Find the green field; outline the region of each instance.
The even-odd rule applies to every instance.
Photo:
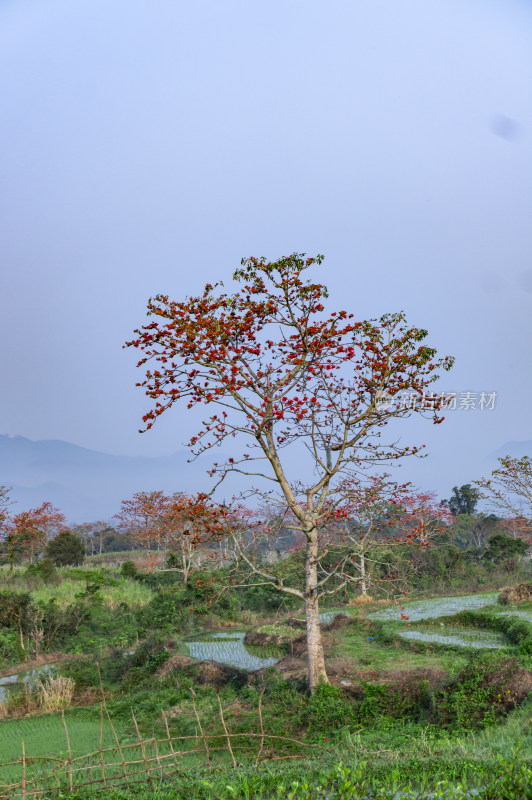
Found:
[[[33,609],[24,641],[27,655],[31,648],[33,618],[42,626],[45,646],[51,654],[64,653],[54,672],[74,682],[72,702],[65,703],[66,730],[60,712],[42,713],[39,689],[15,692],[0,706],[0,782],[32,790],[35,779],[42,788],[60,787],[67,797],[72,785],[94,781],[93,788],[80,790],[80,799],[91,800],[103,780],[105,796],[132,797],[134,781],[151,781],[161,800],[177,798],[278,798],[277,786],[284,785],[282,798],[351,800],[355,796],[391,797],[389,792],[430,790],[434,797],[451,798],[459,785],[492,787],[491,800],[502,798],[499,778],[506,770],[529,776],[532,761],[530,697],[526,697],[532,659],[531,603],[501,607],[493,592],[463,594],[341,606],[321,610],[329,685],[321,686],[311,698],[306,689],[305,629],[292,617],[301,618],[301,608],[265,608],[274,598],[261,590],[227,590],[223,573],[201,573],[184,586],[173,573],[152,573],[135,578],[109,568],[61,568],[51,581],[28,570],[0,571],[0,591],[28,593]],[[0,666],[23,661],[18,629],[0,628]],[[266,638],[261,646],[245,644],[243,637],[248,628]],[[102,688],[120,747],[105,713],[101,719],[100,701]],[[143,743],[140,747],[130,709],[134,709]],[[526,796],[512,788],[511,800]],[[333,622],[338,614],[349,617]]]

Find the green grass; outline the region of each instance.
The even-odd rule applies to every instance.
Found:
[[[52,713],[31,717],[0,721],[0,749],[2,762],[14,761],[22,757],[22,739],[24,742],[26,755],[30,760],[30,774],[43,768],[45,763],[31,764],[31,758],[46,757],[54,758],[68,756],[68,746],[61,714]],[[80,756],[98,748],[100,736],[101,723],[95,710],[75,709],[64,713],[73,757]],[[0,781],[5,782],[20,780],[21,766],[0,766]],[[102,747],[108,747],[116,744],[109,721],[104,717],[102,741]],[[123,734],[124,724],[113,722],[119,734]]]
[[[100,592],[104,605],[112,610],[119,609],[122,603],[132,608],[143,608],[153,599],[153,591],[144,584],[108,573],[101,570],[94,570],[79,568],[59,568],[60,583],[47,583],[39,577],[26,575],[25,569],[16,568],[12,576],[5,568],[0,568],[0,590],[9,590],[29,593],[34,602],[47,602],[54,598],[61,610],[75,602],[78,595],[83,594],[86,588],[87,581],[95,580],[101,584]]]
[[[385,696],[375,692],[381,676],[390,672],[430,669],[451,679],[468,664],[470,652],[444,646],[401,642],[395,634],[411,623],[400,620],[400,608],[393,604],[381,620],[368,619],[376,607],[338,608],[339,613],[352,613],[358,622],[326,634],[332,680],[350,678],[366,687],[369,711],[360,708],[360,702],[337,688],[328,705],[312,704],[300,683],[269,674],[259,679],[264,683],[250,686],[237,680],[219,691],[230,731],[257,731],[256,706],[261,688],[265,689],[263,708],[265,729],[282,735],[285,728],[293,736],[329,746],[331,751],[304,763],[275,763],[227,770],[201,771],[199,756],[193,754],[181,759],[183,773],[145,796],[162,800],[228,798],[277,798],[278,784],[284,784],[282,800],[286,800],[293,781],[300,783],[293,799],[326,798],[316,787],[330,787],[329,800],[373,794],[375,799],[386,796],[376,791],[405,788],[412,777],[414,787],[430,786],[436,792],[438,780],[486,785],[502,771],[495,757],[511,758],[519,745],[525,758],[531,758],[531,700],[497,723],[482,730],[447,729],[420,721],[436,717],[388,713]],[[140,661],[125,675],[120,654],[103,672],[105,685],[111,689],[108,706],[121,742],[132,741],[130,706],[134,707],[144,736],[164,735],[161,711],[169,712],[172,735],[196,735],[197,729],[188,686],[194,685],[200,716],[209,734],[222,730],[215,688],[196,684],[190,674],[180,669],[161,680],[155,670],[148,671],[149,653],[145,663]],[[68,745],[60,714],[47,715],[0,722],[0,761],[18,760],[23,739],[27,757],[65,757]],[[26,585],[35,599],[45,602],[53,597],[63,609],[85,591],[86,581],[92,581],[96,571],[64,569],[62,583],[54,586],[28,582],[20,571],[12,578],[0,573],[0,581],[20,590]],[[405,603],[405,616],[413,608],[420,627],[456,625],[452,615],[461,609],[476,609],[492,598],[486,595],[476,599],[437,598]],[[100,594],[107,608],[117,610],[122,602],[132,608],[141,608],[151,601],[154,593],[144,585],[102,570]],[[99,708],[70,709],[66,715],[73,757],[98,749],[100,730]],[[265,622],[257,630],[271,635],[298,636],[304,631],[280,622]],[[0,781],[20,781],[21,764],[0,768]],[[235,632],[209,637],[213,643],[234,649]],[[114,747],[115,739],[106,719],[101,747]],[[497,617],[530,608],[531,603],[523,608],[497,607]],[[108,791],[104,797],[133,798],[133,793]],[[102,635],[110,639],[108,620],[115,617],[105,612]],[[44,765],[29,761],[28,776]],[[339,759],[352,770],[349,775],[338,770]],[[481,612],[473,610],[473,616],[493,614],[494,605]],[[357,788],[339,794],[341,781]],[[349,703],[357,716],[342,718]],[[436,622],[422,621],[441,614],[449,614]],[[505,800],[518,800],[519,794],[506,794]],[[140,762],[143,756],[138,747],[133,752]],[[222,758],[224,765],[231,761],[226,750]],[[305,787],[305,780],[314,789],[312,796]],[[501,793],[492,795],[489,800],[501,800]],[[104,757],[117,760],[116,751]],[[96,794],[79,794],[87,800]],[[136,796],[144,797],[142,787]]]
[[[122,580],[117,586],[104,586],[99,590],[105,606],[113,610],[118,609],[123,603],[131,608],[140,608],[145,606],[152,600],[153,592],[148,587],[138,582]],[[57,602],[59,607],[63,608],[75,602],[76,598],[84,589],[84,584],[73,580],[67,579],[57,586],[51,585],[44,585],[30,592],[35,602],[47,602],[53,598]]]
[[[352,755],[342,758],[336,753],[320,760],[303,760],[289,763],[281,762],[208,772],[204,770],[184,770],[169,780],[151,785],[146,781],[129,789],[88,790],[70,793],[66,787],[58,797],[73,800],[166,800],[280,800],[356,800],[370,797],[374,800],[429,800],[465,800],[468,796],[479,800],[530,800],[529,788],[532,778],[531,765],[515,754],[511,761],[497,760],[480,764],[462,759],[444,763],[435,759],[422,759],[412,756],[396,764],[381,764],[369,759],[358,759]]]
[[[428,646],[422,651],[405,643],[404,645],[397,641],[387,642],[378,641],[377,635],[370,639],[367,631],[357,626],[351,626],[335,635],[334,657],[338,660],[348,660],[351,665],[351,674],[345,677],[357,677],[362,673],[371,678],[373,672],[377,674],[394,670],[410,670],[423,668],[447,673],[458,670],[467,663],[467,656],[441,648],[432,648]]]
[[[295,628],[283,623],[268,623],[270,624],[265,624],[256,628],[256,632],[273,636],[288,637],[294,638],[300,636],[303,630],[299,628]]]

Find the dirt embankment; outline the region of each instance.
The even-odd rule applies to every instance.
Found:
[[[0,678],[10,676],[49,664],[53,664],[82,659],[87,658],[87,656],[82,654],[70,654],[58,652],[52,653],[44,654],[38,658],[22,662],[0,669]]]
[[[504,587],[501,592],[498,598],[498,602],[502,604],[509,605],[532,601],[532,583],[524,583],[513,586]]]

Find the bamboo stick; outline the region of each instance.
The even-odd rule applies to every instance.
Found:
[[[264,688],[259,696],[258,711],[260,724],[261,734],[261,738],[260,747],[257,754],[256,761],[257,766],[263,751],[264,743],[264,731],[262,713],[262,700],[265,690]]]
[[[26,796],[26,760],[25,747],[24,740],[22,740],[22,787],[21,785],[22,791],[22,800],[25,800]]]
[[[233,762],[233,767],[236,768],[237,764],[234,755],[231,744],[231,738],[229,735],[223,715],[222,707],[219,695],[217,693],[217,698],[219,706],[220,711],[220,715],[222,723],[226,736],[228,748]]]
[[[174,762],[177,768],[178,766],[177,755],[174,750],[173,745],[172,739],[170,735],[168,720],[166,715],[164,711],[162,711],[162,715],[165,722],[166,731],[171,752],[174,758]]]
[[[68,730],[64,713],[64,709],[62,709],[62,720],[65,730],[66,737],[68,749],[69,759],[69,783],[70,791],[73,792],[73,785],[72,762],[72,755],[69,736]]]
[[[105,788],[107,788],[107,785],[105,769],[105,763],[103,755],[102,747],[103,733],[103,704],[100,704],[101,712],[100,738],[99,741],[99,752],[102,771],[102,777]]]
[[[207,764],[210,764],[211,759],[207,742],[201,723],[197,710],[195,702],[195,698],[196,696],[194,691],[191,687],[190,689],[192,696],[193,707],[195,715],[203,741],[207,757]]]
[[[145,751],[144,743],[141,737],[137,722],[132,707],[131,712],[141,749],[141,750],[146,768],[147,773],[150,784],[153,789],[153,782],[148,764],[148,762]]]

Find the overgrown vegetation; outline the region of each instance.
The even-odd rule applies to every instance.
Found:
[[[136,737],[131,707],[143,736],[166,736],[165,714],[171,736],[198,736],[196,712],[209,736],[224,736],[219,701],[229,733],[246,737],[259,731],[258,707],[261,696],[263,730],[286,741],[287,751],[298,746],[323,748],[309,761],[284,764],[273,762],[253,767],[220,763],[221,772],[186,768],[156,790],[161,798],[225,798],[352,798],[357,793],[389,798],[394,791],[433,792],[433,797],[460,797],[460,786],[479,789],[479,798],[521,798],[530,782],[530,691],[532,659],[532,627],[527,618],[531,604],[488,607],[415,622],[416,627],[473,628],[504,633],[509,645],[499,653],[404,640],[399,634],[409,626],[407,597],[403,594],[390,619],[370,619],[399,588],[398,583],[374,580],[373,588],[381,588],[381,599],[354,606],[352,596],[343,595],[345,617],[323,627],[327,669],[331,681],[309,696],[305,676],[305,637],[298,605],[265,586],[237,586],[242,574],[233,564],[223,570],[197,571],[186,584],[172,571],[141,572],[134,563],[118,569],[57,567],[45,559],[32,566],[2,572],[0,582],[0,667],[6,675],[10,664],[58,659],[56,665],[31,688],[14,690],[0,703],[2,760],[19,759],[21,738],[32,756],[67,752],[60,712],[64,709],[73,755],[82,755],[89,742],[99,742],[102,690],[110,717],[123,743]],[[197,663],[186,656],[187,635],[245,627],[264,637],[263,643],[284,641],[281,666],[252,673],[236,668]],[[422,554],[418,578],[422,583],[432,574],[453,588],[455,579],[446,569],[446,544]],[[506,570],[501,585],[527,578],[527,562]],[[491,563],[482,558],[469,561],[476,578],[483,574],[489,589]],[[143,789],[107,791],[116,798],[143,798]],[[115,740],[106,721],[103,741],[112,746]],[[97,797],[87,791],[67,796]],[[195,692],[196,713],[193,708],[191,689]],[[61,661],[58,652],[74,660]],[[472,589],[465,579],[461,590]]]

